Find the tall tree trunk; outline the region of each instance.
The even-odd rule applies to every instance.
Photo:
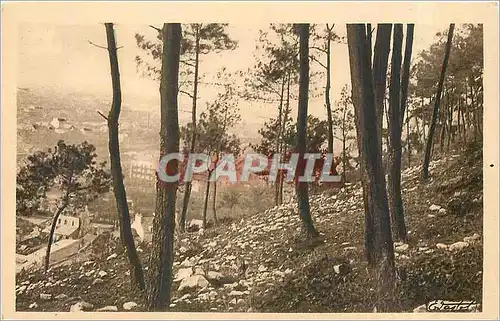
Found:
[[[408,157],[408,167],[411,167],[411,154],[412,154],[411,150],[410,129],[410,120],[409,109],[410,108],[406,109],[406,142]],[[417,131],[418,133],[418,119],[416,119],[416,123]]]
[[[331,39],[333,26],[330,28],[327,23],[327,45],[326,54],[327,58],[326,63],[326,75],[325,98],[325,103],[327,111],[328,133],[327,140],[328,138],[328,153],[333,154],[334,143],[333,122],[330,96],[331,82]]]
[[[168,309],[171,296],[172,276],[172,267],[174,259],[174,241],[177,182],[163,182],[158,179],[156,185],[157,189],[156,206],[153,227],[153,234],[151,254],[149,267],[150,271],[150,284],[148,288],[147,307],[148,311],[159,311]],[[178,84],[181,36],[181,23],[164,23],[163,28],[163,45],[161,79],[160,87],[161,109],[160,152],[161,158],[168,153],[179,153],[178,92]],[[170,173],[178,173],[178,160],[171,160],[167,166]]]
[[[206,229],[207,225],[207,219],[208,205],[209,197],[210,185],[210,181],[211,171],[208,172],[208,173],[205,191],[204,205],[203,210],[203,219],[202,217],[203,223],[203,228]]]
[[[288,72],[287,87],[286,109],[283,115],[282,130],[282,138],[283,136],[284,131],[285,133],[287,122],[288,124],[288,117],[290,113],[290,93],[291,77],[290,72]],[[279,178],[280,185],[279,194],[279,204],[283,204],[284,182],[284,175],[280,175]],[[283,139],[281,139],[281,144],[280,151],[282,155],[286,155],[287,151],[288,152],[287,148]]]
[[[195,31],[195,51],[194,74],[194,84],[192,102],[192,121],[193,131],[190,144],[190,153],[195,153],[197,126],[197,105],[199,69],[200,40],[199,29],[199,24]],[[192,187],[192,182],[188,181],[185,185],[185,190],[181,215],[179,223],[181,231],[185,231],[186,223],[186,219]]]
[[[299,97],[297,123],[297,141],[296,150],[299,154],[299,160],[303,159],[306,149],[307,121],[308,100],[309,82],[309,24],[300,24],[300,48]],[[301,220],[302,220],[304,229],[309,237],[316,237],[319,235],[315,227],[314,227],[310,212],[308,189],[308,182],[299,182],[298,177],[296,177],[296,191],[298,203],[298,209]],[[299,172],[302,172],[302,168]]]
[[[386,91],[388,60],[390,49],[392,26],[392,24],[377,24],[377,32],[374,51],[373,66],[373,79],[375,91],[375,102],[378,114],[382,116],[384,112],[384,102]],[[382,144],[382,139],[383,117],[379,117],[377,125],[378,133],[381,142]]]
[[[391,70],[389,94],[388,126],[390,134],[390,144],[388,152],[389,158],[388,185],[388,191],[389,207],[395,239],[407,243],[407,235],[404,217],[404,211],[401,193],[401,180],[402,132],[403,108],[401,104],[403,100],[400,96],[401,91],[405,91],[401,86],[401,80],[400,76],[401,68],[403,29],[403,24],[395,24],[394,29],[392,55],[391,62]]]
[[[59,217],[63,211],[64,211],[68,204],[68,197],[66,196],[62,201],[62,202],[54,216],[52,222],[47,245],[45,258],[44,269],[45,273],[49,269],[50,263],[50,257],[51,247],[53,242],[55,230]]]
[[[282,131],[283,106],[284,97],[284,93],[286,80],[286,76],[283,76],[281,89],[280,102],[278,112],[278,117],[277,121],[278,127],[278,131],[275,144],[275,153],[279,155],[281,155],[280,150],[280,146]],[[277,176],[278,174],[277,180],[276,180],[274,185],[275,189],[275,205],[280,205],[279,197],[280,191],[280,183],[281,171],[279,170]]]
[[[453,33],[455,24],[450,24],[443,62],[439,81],[435,101],[432,119],[430,126],[426,145],[422,170],[422,175],[423,179],[427,179],[429,175],[428,168],[429,167],[431,150],[436,122],[439,110],[439,106],[444,83],[446,70],[448,62],[451,49]]]
[[[461,96],[462,96],[459,88],[457,103],[457,125],[459,140],[461,143],[465,142],[462,135],[462,126],[461,119],[462,115]]]
[[[413,42],[414,30],[414,24],[408,24],[407,28],[404,59],[402,72],[401,85],[401,100],[400,105],[401,111],[400,116],[401,114],[401,126],[403,123],[404,118],[406,107],[407,109],[408,91],[410,74],[410,70],[412,53]],[[408,120],[408,113],[407,118]]]
[[[131,227],[129,210],[123,178],[119,145],[119,124],[118,124],[121,108],[121,91],[120,78],[115,37],[112,23],[105,23],[107,39],[107,46],[109,54],[113,93],[112,105],[108,117],[109,143],[109,148],[111,172],[113,183],[113,190],[116,202],[121,239],[123,246],[125,247],[130,266],[131,284],[143,291],[145,287],[144,277],[141,263],[137,253]]]
[[[479,122],[478,116],[476,103],[475,100],[475,95],[474,93],[472,80],[470,81],[471,91],[471,101],[472,113],[473,119],[472,117],[474,129],[474,140],[476,141],[478,138],[479,134],[479,130],[478,126]]]
[[[217,181],[214,181],[213,184],[212,202],[212,209],[214,221],[214,224],[217,225],[218,221],[216,209],[216,204],[217,186]]]
[[[377,120],[380,116],[377,111],[374,94],[371,66],[366,45],[366,30],[364,24],[347,24],[347,33],[352,87],[353,93],[352,97],[354,106],[357,110],[356,117],[356,125],[359,126],[361,153],[366,174],[368,178],[367,192],[372,204],[372,215],[371,219],[373,236],[373,252],[375,267],[374,271],[377,282],[378,298],[381,306],[377,307],[381,312],[389,308],[384,303],[390,303],[394,295],[395,275],[394,252],[391,230],[385,179],[381,164],[382,160],[380,139],[378,137]]]
[[[402,74],[401,87],[401,122],[402,126],[405,112],[406,109],[406,138],[407,142],[408,164],[409,168],[411,165],[411,155],[410,136],[409,138],[410,130],[410,119],[409,108],[407,108],[408,88],[409,84],[411,60],[413,43],[414,28],[414,24],[407,24],[407,31],[406,36],[405,51]],[[416,119],[417,131],[418,133],[418,119]]]

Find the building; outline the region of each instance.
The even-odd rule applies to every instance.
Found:
[[[58,219],[55,229],[54,234],[53,242],[57,242],[58,240],[65,239],[77,239],[80,235],[79,236],[80,224],[80,218],[76,217],[61,215]],[[44,232],[49,233],[50,231],[50,225],[48,225]]]

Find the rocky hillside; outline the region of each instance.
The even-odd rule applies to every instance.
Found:
[[[363,258],[363,215],[360,184],[351,184],[333,194],[312,195],[310,200],[312,214],[322,239],[312,242],[303,240],[295,202],[270,209],[232,224],[179,236],[176,243],[175,282],[171,307],[172,311],[311,312],[372,312],[380,304],[374,301],[372,281]],[[403,191],[409,238],[409,244],[395,244],[399,296],[389,307],[390,311],[409,312],[431,300],[438,299],[482,301],[482,154],[481,149],[471,146],[464,152],[453,152],[431,163],[432,178],[426,183],[420,182],[419,165],[403,171]],[[130,292],[127,267],[122,251],[118,250],[116,240],[106,239],[103,235],[90,248],[91,253],[81,262],[76,258],[66,265],[52,268],[46,277],[41,271],[20,273],[16,281],[17,309],[32,311],[144,311],[142,295]],[[146,270],[149,245],[141,244],[139,250]]]

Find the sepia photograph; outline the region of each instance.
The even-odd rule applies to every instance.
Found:
[[[120,3],[115,3],[92,18],[91,4],[104,9],[104,3],[63,3],[11,3],[2,5],[2,36],[2,69],[2,104],[2,284],[3,298],[12,297],[12,313],[34,312],[30,318],[70,311],[64,316],[83,318],[147,318],[150,312],[169,312],[169,317],[188,318],[195,312],[202,318],[228,318],[234,313],[244,313],[245,318],[268,318],[277,313],[296,318],[307,315],[359,314],[369,318],[419,313],[425,318],[498,318],[498,6],[494,3],[465,4],[402,4],[386,16],[369,12],[381,3],[366,3],[366,10],[351,19],[332,10],[343,5],[330,3],[332,14],[318,13],[329,4],[301,4],[311,15],[303,15],[292,5],[281,18],[274,15],[282,4],[265,6],[255,2],[247,18],[243,3],[226,4],[230,13],[215,10],[188,14],[198,4],[157,3],[158,11],[177,9],[185,14],[148,17],[150,3],[134,16],[133,4],[123,4],[128,17],[111,15]],[[44,20],[22,15],[29,8],[48,11]],[[440,9],[450,5],[449,13],[440,17]],[[427,8],[433,10],[430,18],[421,18]]]

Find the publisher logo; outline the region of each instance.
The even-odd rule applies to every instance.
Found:
[[[478,311],[479,305],[476,301],[470,300],[453,301],[439,300],[430,301],[427,305],[427,311],[432,312],[473,312]]]

